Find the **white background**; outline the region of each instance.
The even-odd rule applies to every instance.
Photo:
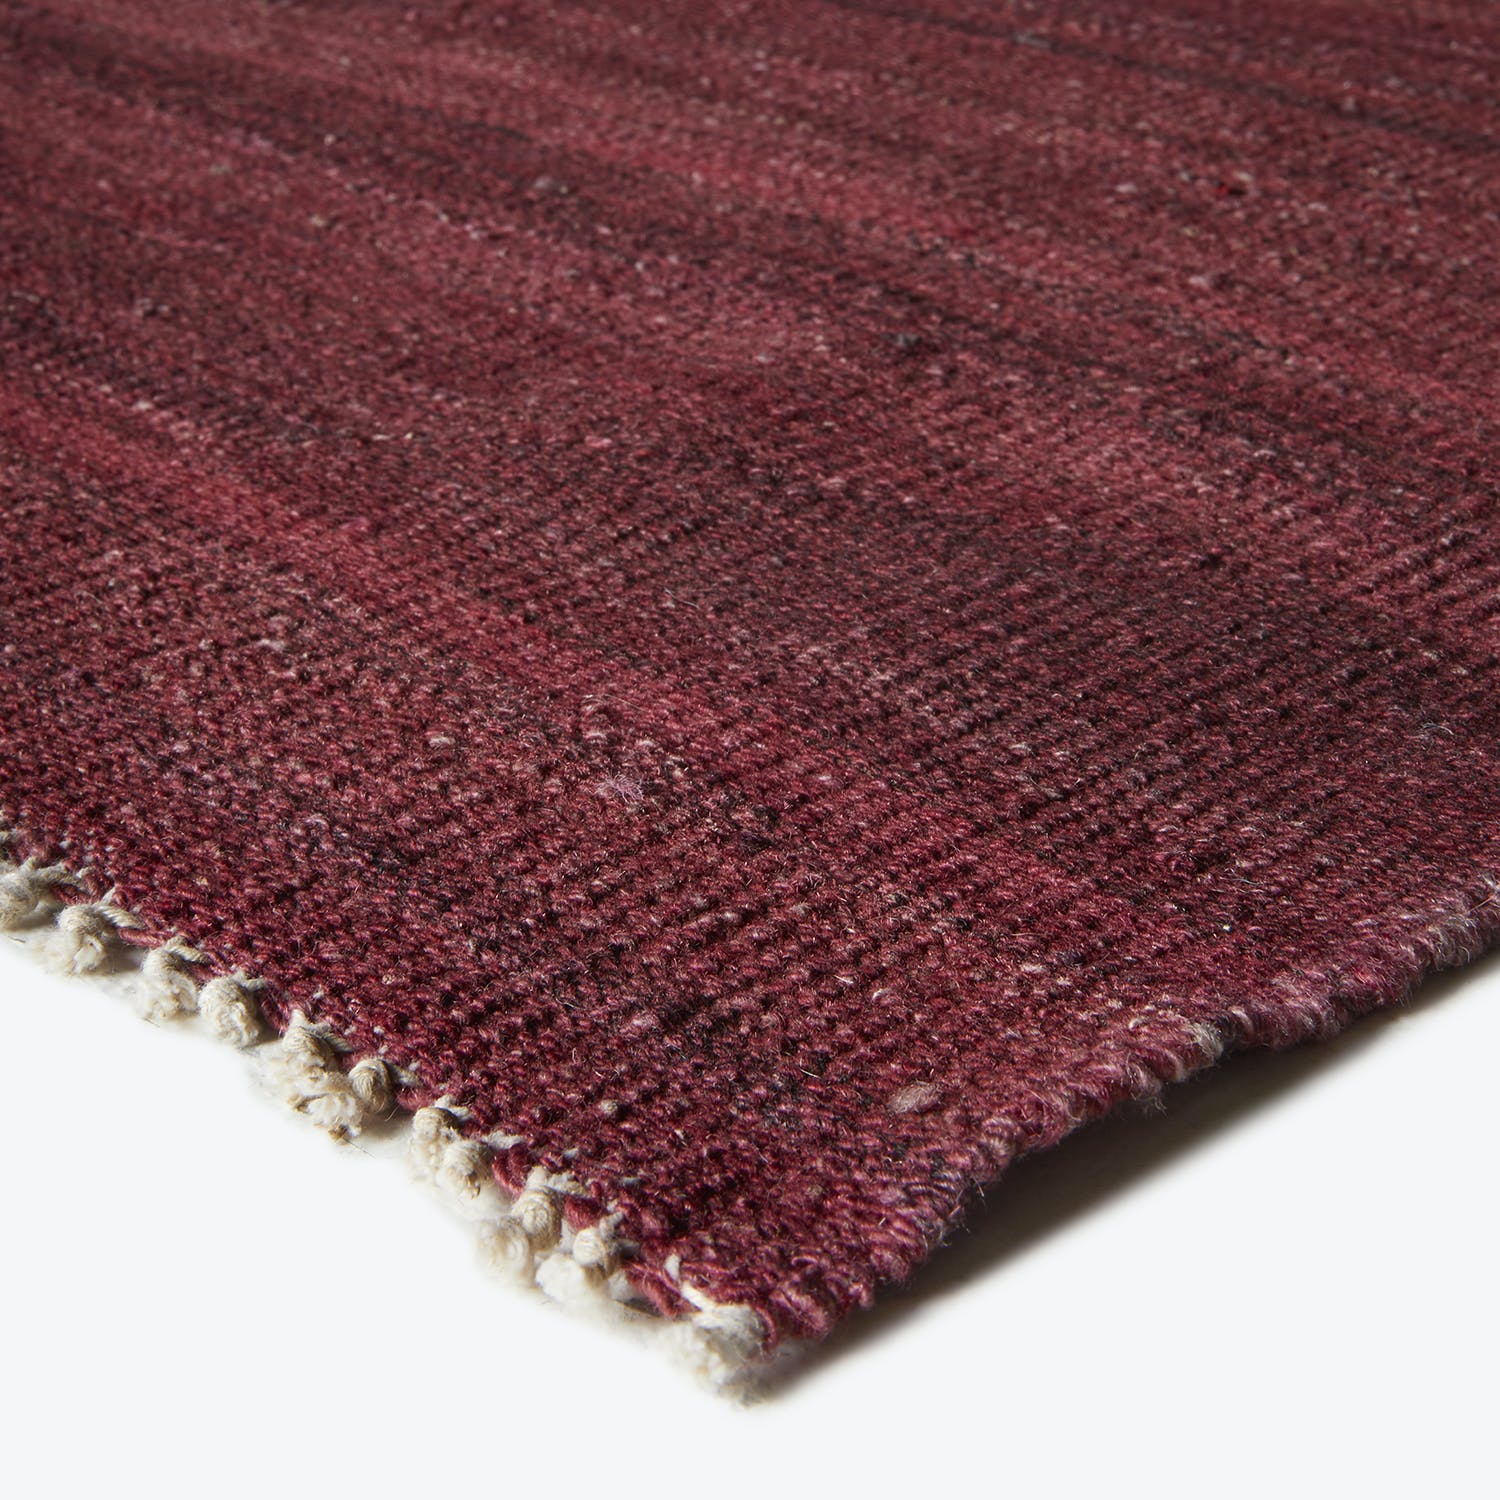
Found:
[[[772,1397],[744,1407],[700,1389],[656,1352],[494,1281],[476,1267],[466,1227],[412,1184],[390,1153],[336,1145],[262,1093],[245,1058],[190,1026],[150,1026],[117,984],[52,978],[10,937],[0,936],[0,1023],[5,1047],[4,1228],[0,1238],[0,1484],[9,1496],[341,1496],[710,1497],[1326,1495],[1496,1496],[1499,1315],[1493,1074],[1500,1049],[1500,969],[1494,961],[1430,985],[1412,1005],[1363,1022],[1331,1046],[1240,1058],[1171,1094],[1165,1112],[1122,1115],[1015,1169],[976,1219],[910,1287],[889,1293]]]

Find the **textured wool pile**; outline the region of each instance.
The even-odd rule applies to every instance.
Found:
[[[817,1334],[919,1263],[1010,1160],[1237,1047],[1318,1037],[1487,945],[1500,927],[1500,501],[1500,12],[1485,3],[878,0],[271,4],[237,0],[0,2],[0,821],[10,834],[0,919],[50,923],[72,968],[104,968],[143,948],[148,1005],[203,1013],[238,1041],[278,1032],[291,1099],[341,1135],[411,1111],[419,1157],[488,1213],[496,1256],[528,1268],[565,1254],[610,1296],[696,1325],[736,1356]]]

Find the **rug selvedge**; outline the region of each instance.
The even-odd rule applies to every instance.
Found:
[[[520,1183],[504,1181],[497,1149],[524,1145],[520,1137],[493,1132],[480,1139],[466,1132],[471,1112],[446,1095],[422,1103],[420,1079],[371,1052],[359,1056],[333,1029],[294,1008],[279,1033],[260,1003],[267,983],[240,971],[208,975],[206,955],[179,935],[153,936],[110,887],[90,898],[88,873],[37,856],[7,857],[16,833],[0,822],[0,931],[50,924],[45,958],[52,967],[79,978],[101,973],[128,955],[138,959],[137,1006],[144,1018],[157,1023],[199,1018],[220,1040],[257,1056],[264,1080],[282,1101],[338,1141],[349,1142],[373,1125],[398,1121],[407,1133],[406,1157],[413,1173],[474,1225],[477,1246],[485,1264],[511,1282],[532,1285],[555,1303],[583,1315],[651,1331],[694,1374],[716,1388],[742,1389],[775,1354],[780,1343],[774,1321],[747,1305],[721,1302],[683,1278],[675,1256],[663,1264],[681,1300],[674,1306],[644,1294],[632,1279],[634,1246],[618,1211],[588,1212],[578,1178],[533,1165]],[[1117,1063],[1131,1099],[1147,1100],[1242,1047],[1289,1045],[1332,1037],[1360,1013],[1307,995],[1289,1012],[1285,993],[1270,1010],[1236,1008],[1223,1028],[1191,1022],[1178,1052],[1155,1048]],[[1485,876],[1473,894],[1460,898],[1423,926],[1399,957],[1408,994],[1427,974],[1473,961],[1492,945],[1500,928],[1500,877]],[[1082,1090],[1040,1102],[1043,1118],[1067,1120],[1056,1138],[1107,1112],[1119,1099]],[[1020,1139],[1003,1150],[1013,1156],[1028,1148]]]

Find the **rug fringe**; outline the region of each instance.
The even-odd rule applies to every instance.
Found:
[[[398,1088],[414,1085],[417,1079],[374,1053],[361,1056],[331,1028],[297,1011],[279,1036],[258,1002],[266,981],[239,971],[200,978],[207,955],[177,934],[153,945],[139,940],[147,924],[116,901],[113,887],[97,900],[84,899],[83,873],[32,857],[16,862],[5,852],[15,833],[0,826],[0,930],[49,929],[39,955],[48,966],[69,976],[101,977],[133,961],[138,1010],[153,1023],[199,1019],[213,1035],[257,1059],[272,1093],[338,1141],[350,1141],[378,1123],[405,1129],[409,1167],[473,1224],[481,1262],[508,1280],[532,1286],[570,1310],[647,1332],[700,1378],[716,1388],[736,1387],[765,1357],[768,1339],[764,1319],[747,1305],[719,1304],[683,1279],[674,1260],[666,1265],[685,1310],[667,1315],[641,1297],[628,1276],[630,1244],[618,1236],[622,1216],[608,1211],[579,1229],[569,1225],[563,1202],[582,1191],[576,1179],[535,1166],[518,1195],[506,1192],[493,1171],[494,1151],[519,1143],[514,1135],[477,1139],[467,1133],[468,1113],[449,1098],[408,1111],[398,1101]]]

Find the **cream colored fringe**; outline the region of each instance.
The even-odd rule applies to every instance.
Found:
[[[464,1133],[466,1111],[446,1098],[406,1115],[395,1102],[398,1086],[416,1081],[376,1055],[352,1059],[349,1046],[328,1027],[297,1013],[279,1038],[263,1019],[257,999],[264,982],[240,972],[198,981],[204,954],[177,936],[149,949],[122,941],[121,934],[144,924],[115,901],[113,889],[98,900],[65,904],[58,892],[78,889],[77,877],[64,866],[28,859],[18,865],[4,855],[9,834],[0,829],[0,929],[51,928],[41,951],[51,967],[73,975],[99,975],[134,964],[139,1010],[155,1023],[197,1017],[221,1040],[256,1054],[275,1093],[337,1140],[350,1141],[371,1123],[405,1123],[410,1166],[474,1224],[484,1263],[510,1280],[534,1284],[559,1304],[650,1332],[703,1379],[722,1388],[747,1375],[764,1345],[765,1330],[760,1316],[747,1306],[717,1303],[681,1278],[674,1258],[666,1267],[692,1311],[678,1319],[662,1318],[639,1297],[621,1267],[629,1249],[617,1236],[621,1216],[610,1212],[575,1232],[563,1214],[563,1201],[581,1190],[574,1179],[535,1167],[513,1201],[502,1191],[491,1170],[492,1150],[516,1144],[517,1137],[472,1138]]]

